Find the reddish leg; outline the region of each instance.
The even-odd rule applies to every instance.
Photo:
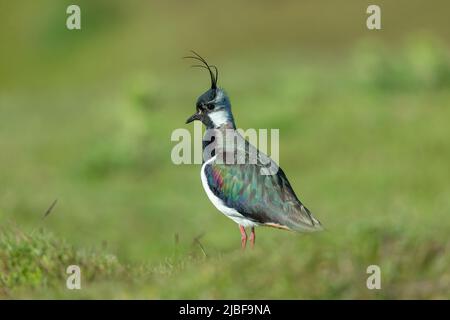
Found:
[[[255,233],[255,228],[253,227],[252,226],[251,231],[250,240],[251,248],[254,248],[256,236]]]
[[[242,249],[245,250],[246,246],[247,239],[247,235],[244,227],[240,225],[239,227],[240,229],[241,235],[241,239]]]

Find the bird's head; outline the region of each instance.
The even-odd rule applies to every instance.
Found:
[[[200,56],[197,53],[193,52],[195,56],[185,57],[199,60],[202,64],[193,66],[204,68],[208,70],[211,80],[211,88],[198,97],[196,104],[196,113],[187,119],[186,123],[189,123],[195,120],[199,120],[208,128],[217,128],[222,126],[226,126],[231,128],[235,128],[233,116],[231,110],[231,106],[230,101],[225,91],[217,86],[218,74],[218,69],[214,65],[210,65]],[[212,68],[215,72],[213,73]]]

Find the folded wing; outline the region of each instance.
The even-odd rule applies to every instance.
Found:
[[[257,164],[221,164],[212,162],[205,166],[205,173],[208,184],[214,194],[222,200],[226,206],[236,209],[240,213],[247,218],[261,224],[295,231],[306,232],[318,231],[322,229],[320,222],[312,216],[310,212],[300,201],[297,197],[283,171],[280,167],[275,175],[265,175],[261,174],[261,166]]]

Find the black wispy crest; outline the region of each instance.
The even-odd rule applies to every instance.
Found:
[[[199,61],[204,64],[202,65],[194,65],[191,67],[199,67],[207,69],[210,75],[211,81],[211,86],[212,90],[217,88],[218,74],[218,68],[214,65],[209,65],[206,60],[197,53],[195,51],[191,50],[191,52],[196,56],[186,56],[182,58],[190,59],[194,59]],[[212,67],[214,70],[214,74],[211,69]]]

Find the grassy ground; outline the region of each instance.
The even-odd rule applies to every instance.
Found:
[[[260,247],[251,252],[203,253],[200,248],[193,245],[188,254],[175,253],[158,264],[124,264],[102,247],[80,250],[42,231],[29,235],[15,229],[3,230],[0,247],[2,298],[144,298],[182,298],[191,299],[204,298],[253,299],[286,297],[292,299],[336,299],[411,298],[415,299],[448,298],[448,286],[450,278],[446,253],[450,248],[450,243],[434,240],[439,237],[445,237],[447,229],[441,228],[431,238],[403,232],[400,228],[381,225],[358,225],[339,238],[330,233],[315,237],[304,237],[303,241],[291,241],[284,244],[278,249],[269,244],[264,248]],[[382,290],[369,291],[366,286],[366,267],[375,263],[382,269]],[[82,290],[67,290],[65,269],[72,264],[76,264],[81,267]],[[272,250],[268,256],[267,247]],[[356,248],[355,242],[361,243]]]
[[[59,30],[58,6],[43,6],[41,13],[47,18],[34,18],[35,10],[16,7],[1,21],[15,26],[16,38],[1,32],[7,42],[0,65],[0,167],[0,298],[11,298],[450,298],[449,229],[450,156],[448,120],[450,116],[450,65],[448,45],[443,39],[450,28],[440,28],[449,21],[440,19],[445,10],[419,18],[420,28],[406,28],[402,22],[406,14],[420,11],[416,0],[401,9],[386,6],[386,32],[364,36],[363,17],[349,19],[363,8],[348,5],[347,18],[333,18],[341,7],[290,2],[276,11],[269,1],[256,9],[249,5],[237,11],[234,4],[225,4],[213,31],[201,24],[207,17],[199,4],[183,7],[171,5],[107,5],[102,2],[87,12],[85,30],[77,34]],[[273,229],[257,229],[257,249],[241,253],[238,226],[218,212],[208,201],[200,184],[199,165],[174,166],[170,160],[172,130],[185,126],[184,121],[193,112],[195,99],[209,85],[205,73],[190,69],[180,57],[193,47],[220,67],[220,83],[230,94],[237,125],[242,128],[280,128],[280,163],[301,199],[323,223],[327,231],[311,235],[300,235]],[[66,267],[72,263],[82,267],[82,290],[66,290]],[[382,290],[366,289],[367,266],[379,264],[382,274]],[[29,17],[30,26],[11,24],[18,16]],[[227,23],[226,12],[238,12],[233,25]],[[57,204],[45,219],[44,212],[56,198]],[[323,25],[313,21],[312,12],[324,19]],[[186,27],[181,31],[166,21],[174,21]],[[222,39],[210,46],[212,35]],[[389,14],[402,13],[397,20]]]

